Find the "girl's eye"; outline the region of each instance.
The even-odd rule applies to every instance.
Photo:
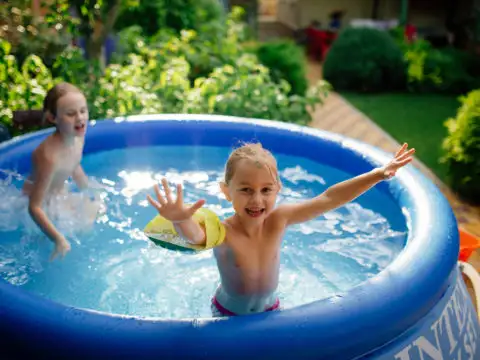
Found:
[[[269,193],[273,190],[269,188],[265,188],[261,190],[263,191],[261,192],[265,193]]]
[[[242,192],[249,192],[250,189],[246,188],[243,188],[239,190]]]

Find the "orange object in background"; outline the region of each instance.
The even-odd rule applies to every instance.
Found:
[[[464,230],[459,229],[460,237],[460,248],[459,261],[467,262],[469,258],[475,250],[480,248],[480,239],[476,237],[472,234]]]

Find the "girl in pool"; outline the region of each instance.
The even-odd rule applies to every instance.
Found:
[[[52,195],[62,193],[65,188],[65,181],[71,176],[80,189],[87,188],[88,180],[80,164],[82,157],[84,142],[89,114],[85,97],[79,89],[68,83],[59,83],[49,90],[44,101],[43,110],[44,119],[56,125],[56,131],[45,139],[34,151],[32,155],[32,172],[24,184],[23,191],[29,198],[29,212],[32,218],[41,229],[54,243],[55,247],[50,259],[52,260],[59,255],[63,257],[70,249],[70,245],[64,235],[58,231],[49,218],[43,208],[44,200],[48,201]]]
[[[282,238],[288,226],[308,221],[353,200],[383,180],[388,179],[395,175],[396,171],[410,162],[415,151],[404,144],[388,164],[361,175],[334,185],[310,200],[292,204],[283,204],[275,207],[276,200],[281,187],[276,161],[270,152],[258,144],[247,144],[233,151],[226,164],[225,178],[220,187],[227,200],[232,203],[235,214],[222,222],[225,228],[225,241],[214,250],[221,281],[212,300],[212,316],[228,316],[249,314],[279,309],[279,301],[275,294],[278,285],[279,273],[279,255]],[[158,184],[154,187],[158,202],[148,195],[149,203],[158,210],[160,215],[174,224],[176,230],[191,244],[206,244],[205,228],[192,219],[192,215],[203,206],[205,200],[200,200],[190,207],[183,204],[182,185],[177,185],[177,197],[175,201],[166,179],[162,179],[165,195],[160,194]]]

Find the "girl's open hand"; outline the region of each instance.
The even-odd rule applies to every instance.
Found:
[[[154,200],[150,195],[147,195],[147,199],[152,206],[156,208],[160,215],[164,217],[164,218],[173,222],[181,222],[187,220],[193,216],[193,214],[205,204],[205,200],[200,200],[191,206],[185,206],[183,199],[183,188],[181,184],[177,184],[177,199],[173,201],[172,193],[165,178],[161,180],[165,194],[165,198],[160,192],[158,185],[156,184],[154,188],[158,201]]]
[[[397,170],[411,162],[413,159],[413,155],[415,152],[414,148],[407,150],[409,145],[405,142],[395,155],[394,159],[393,159],[381,169],[382,172],[385,179],[388,179],[395,176]]]

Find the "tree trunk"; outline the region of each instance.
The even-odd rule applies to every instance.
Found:
[[[102,56],[102,51],[104,43],[114,26],[117,18],[119,14],[121,6],[121,0],[115,0],[105,15],[102,19],[98,19],[96,26],[91,33],[86,35],[86,49],[88,58],[94,60],[98,60],[102,65],[104,62]]]
[[[86,50],[88,58],[92,60],[97,60],[101,62],[99,63],[103,63],[102,58],[102,51],[103,43],[98,40],[99,39],[92,36],[92,37],[86,39]]]

